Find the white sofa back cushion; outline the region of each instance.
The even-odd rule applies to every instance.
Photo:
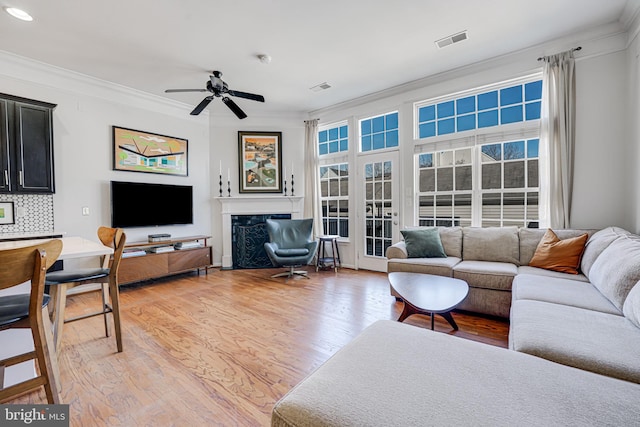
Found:
[[[593,264],[589,272],[589,278],[594,286],[619,309],[622,310],[624,302],[632,288],[640,279],[640,265],[638,261],[640,258],[640,239],[629,236],[621,236],[612,242],[598,257]]]
[[[462,229],[463,237],[463,243],[462,248],[464,260],[503,262],[519,265],[519,245],[518,228],[514,226],[511,227],[489,227],[485,228],[465,227]]]
[[[591,235],[585,246],[585,250],[582,256],[580,270],[589,278],[589,273],[594,263],[600,254],[614,241],[622,236],[631,234],[630,232],[618,227],[608,227]]]
[[[636,326],[640,328],[640,282],[638,282],[632,289],[629,293],[624,303],[623,309],[623,313],[625,317],[629,320]]]

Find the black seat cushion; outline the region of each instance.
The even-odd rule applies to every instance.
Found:
[[[71,283],[107,277],[109,274],[109,269],[99,268],[88,268],[86,269],[77,269],[66,271],[65,270],[48,273],[46,276],[45,284],[50,285],[54,285],[64,283]]]
[[[30,294],[20,294],[16,295],[12,295],[0,297],[0,327],[7,326],[28,317],[29,313]],[[48,294],[44,294],[43,303],[44,308],[49,302],[50,298]]]

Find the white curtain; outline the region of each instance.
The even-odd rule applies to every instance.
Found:
[[[544,62],[541,123],[540,154],[540,227],[570,228],[571,203],[573,187],[574,153],[575,149],[575,63],[572,50],[543,58]]]
[[[319,197],[318,160],[318,119],[305,121],[305,177],[304,218],[313,218],[314,230],[314,236],[319,236],[323,235],[322,221]]]

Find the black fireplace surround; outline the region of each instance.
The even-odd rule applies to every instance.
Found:
[[[265,223],[267,219],[291,219],[291,214],[262,214],[258,215],[231,215],[232,239],[232,253],[233,269],[245,269],[272,268],[273,266],[264,249],[264,243],[268,241],[268,235]]]

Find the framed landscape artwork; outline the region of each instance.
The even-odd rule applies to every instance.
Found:
[[[14,202],[0,202],[0,225],[7,224],[15,224],[14,215]]]
[[[188,176],[188,140],[179,138],[136,130],[113,126],[114,170],[129,171],[184,176]]]
[[[239,193],[282,193],[282,132],[258,132],[238,131],[238,144],[240,180]]]

